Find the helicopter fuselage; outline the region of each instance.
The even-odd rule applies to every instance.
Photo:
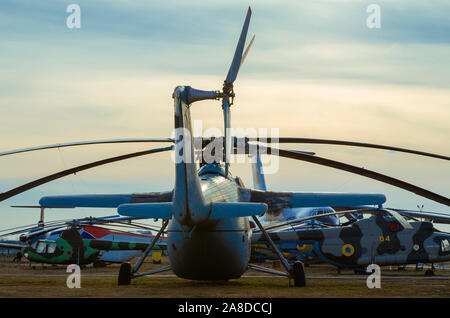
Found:
[[[169,256],[172,269],[177,276],[188,279],[203,280],[225,280],[239,277],[246,271],[250,255],[251,229],[250,231],[248,217],[239,217],[205,221],[201,223],[190,225],[182,225],[174,218],[170,221],[168,231],[168,244]],[[205,203],[218,202],[239,202],[238,186],[235,181],[218,174],[209,173],[200,176],[200,183]]]

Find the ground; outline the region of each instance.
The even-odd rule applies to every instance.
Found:
[[[306,267],[307,279],[307,286],[303,288],[289,287],[287,278],[270,277],[266,274],[251,271],[247,272],[243,278],[222,282],[206,282],[185,280],[172,276],[170,271],[155,277],[144,277],[133,280],[130,286],[117,286],[117,275],[119,271],[119,265],[115,264],[100,268],[95,268],[90,265],[81,270],[81,289],[71,289],[67,287],[66,282],[69,273],[66,273],[66,266],[56,266],[36,264],[31,265],[26,261],[16,264],[2,257],[0,261],[0,297],[145,297],[173,298],[198,297],[220,297],[235,298],[246,297],[255,298],[340,297],[450,297],[450,270],[437,271],[435,276],[430,278],[424,276],[424,270],[416,271],[414,267],[399,272],[396,267],[391,268],[387,267],[382,268],[381,288],[369,289],[366,284],[367,275],[355,275],[351,270],[344,270],[338,276],[335,267],[325,264],[317,264]],[[167,265],[168,259],[163,257],[162,265],[151,264],[151,259],[144,263],[142,270],[148,270]],[[273,263],[266,263],[265,266],[272,267]]]

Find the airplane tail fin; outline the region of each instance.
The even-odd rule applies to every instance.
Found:
[[[259,152],[257,152],[255,156],[256,157],[252,163],[252,171],[254,188],[257,190],[265,191],[267,190],[264,173],[263,174],[263,169],[261,160]]]

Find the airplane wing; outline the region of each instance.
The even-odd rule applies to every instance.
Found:
[[[241,189],[240,193],[242,201],[265,203],[269,206],[269,210],[285,208],[310,207],[318,207],[327,206],[338,207],[342,206],[346,207],[350,206],[373,205],[379,206],[386,202],[386,197],[382,194],[345,193],[324,193],[290,192],[282,192],[262,191],[247,189]]]
[[[171,202],[173,191],[167,191],[165,192],[157,192],[137,194],[105,194],[83,195],[44,196],[40,199],[39,204],[43,207],[49,207],[53,206],[62,207],[80,207],[103,208],[116,208],[120,205],[134,203],[148,203],[167,202]]]

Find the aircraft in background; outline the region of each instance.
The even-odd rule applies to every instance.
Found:
[[[151,231],[136,231],[139,233],[135,233],[127,231],[116,231],[106,228],[97,226],[83,225],[75,229],[80,233],[80,234],[83,239],[107,241],[129,243],[127,244],[138,243],[149,244],[154,237],[151,233]],[[131,249],[129,250],[124,249],[120,250],[102,250],[94,262],[95,267],[105,266],[111,263],[121,263],[129,261],[134,258],[142,255],[143,251],[140,249]],[[165,250],[167,245],[165,236],[161,236],[156,244],[159,246],[158,252]],[[64,230],[59,230],[50,233],[46,240],[55,240]]]
[[[53,243],[58,240],[67,229],[60,229],[68,227],[73,230],[78,232],[81,238],[87,242],[93,240],[97,240],[106,242],[133,244],[149,244],[154,237],[148,225],[140,223],[130,223],[137,220],[135,218],[115,216],[110,216],[95,218],[91,217],[75,220],[71,220],[53,221],[44,223],[42,212],[37,226],[20,228],[13,231],[7,229],[0,232],[4,232],[0,237],[9,237],[20,234],[19,240],[10,240],[6,242],[0,242],[0,248],[14,249],[19,251],[14,260],[19,260],[24,254],[24,248],[28,248],[27,252],[29,256],[27,257],[30,261],[45,262],[41,257],[36,256],[42,254],[48,254],[48,250],[53,254]],[[131,249],[124,248],[120,249],[115,248],[107,250],[101,250],[92,261],[95,267],[104,266],[111,263],[123,263],[143,254],[141,248]],[[162,247],[155,253],[155,257],[159,258],[161,251],[166,250],[166,237],[162,237],[157,241],[157,245]],[[128,231],[107,228],[103,226],[126,228]],[[50,249],[45,248],[42,243],[48,244]]]
[[[289,242],[293,244],[307,244],[313,247],[315,254],[322,260],[339,268],[350,268],[358,272],[365,272],[365,268],[370,264],[376,264],[380,266],[431,263],[431,269],[426,271],[424,275],[433,275],[435,270],[434,263],[450,261],[450,233],[443,232],[435,229],[431,222],[417,221],[408,222],[401,214],[395,211],[386,209],[371,209],[367,210],[359,209],[358,213],[367,213],[374,214],[370,217],[355,221],[351,225],[312,229],[311,228],[297,229],[290,228],[289,223],[301,223],[302,220],[275,225],[268,229],[270,237],[283,251],[283,245]],[[252,240],[254,244],[268,246],[266,238],[262,233],[254,233]],[[450,216],[445,217],[441,216],[436,220],[450,223]],[[344,212],[334,212],[335,216]],[[313,216],[305,219],[312,219],[318,216]],[[433,219],[430,215],[426,217]]]
[[[32,262],[51,264],[58,264],[66,265],[70,264],[85,265],[96,262],[103,251],[145,251],[149,244],[147,243],[121,242],[108,240],[88,239],[83,238],[79,231],[74,228],[61,231],[56,239],[39,239],[34,241],[31,245],[25,244],[5,244],[0,242],[0,247],[7,248],[13,248],[20,249],[22,255]],[[153,250],[161,251],[166,245],[153,245]]]

